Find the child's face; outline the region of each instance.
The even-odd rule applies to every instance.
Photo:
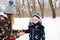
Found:
[[[39,22],[38,18],[37,17],[33,17],[32,20],[33,23],[35,24]]]

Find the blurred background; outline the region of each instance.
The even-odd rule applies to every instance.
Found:
[[[37,12],[38,14],[39,12],[42,18],[50,16],[54,18],[58,16],[60,16],[60,0],[14,0],[15,4],[16,11],[16,15],[14,16],[19,17],[30,17],[32,14]],[[9,0],[0,0],[0,12],[5,10],[6,7]]]

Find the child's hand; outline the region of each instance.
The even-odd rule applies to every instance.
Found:
[[[26,33],[24,32],[20,32],[19,35],[22,36]]]
[[[22,30],[18,30],[18,33],[23,32],[23,28]]]
[[[26,33],[22,31],[24,30],[23,29],[21,30],[18,31],[18,32],[20,36],[22,36]]]

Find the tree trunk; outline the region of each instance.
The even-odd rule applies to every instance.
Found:
[[[34,10],[32,0],[30,0],[30,5],[31,9],[30,7],[31,15],[32,15]]]
[[[19,12],[18,17],[21,17],[20,6],[20,0],[18,0],[18,10]]]
[[[22,14],[24,18],[24,0],[22,0]]]
[[[28,4],[28,12],[30,16],[29,17],[31,16],[30,5],[29,0],[27,0]]]
[[[35,0],[32,0],[33,4],[33,13],[37,13],[36,12]]]
[[[38,1],[38,2],[40,9],[41,15],[43,19],[44,15],[43,12],[44,14],[44,0],[43,0],[43,4],[41,5],[39,1],[39,0]]]
[[[52,0],[49,0],[49,2],[51,9],[53,18],[57,17],[56,16],[54,7],[52,3]]]
[[[20,12],[20,1],[18,0],[15,1],[16,5],[16,14],[17,12],[16,17],[21,17]]]

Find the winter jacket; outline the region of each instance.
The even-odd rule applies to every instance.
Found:
[[[6,37],[6,38],[15,37],[19,37],[18,32],[18,30],[13,30],[13,35],[10,34],[10,23],[8,23],[8,18],[4,17],[6,16],[0,15],[0,40],[1,40]]]
[[[31,40],[45,40],[45,37],[44,26],[39,22],[36,24],[30,22],[27,30],[22,30],[26,33],[30,33],[29,37],[30,39]],[[36,28],[34,27],[39,26]]]

